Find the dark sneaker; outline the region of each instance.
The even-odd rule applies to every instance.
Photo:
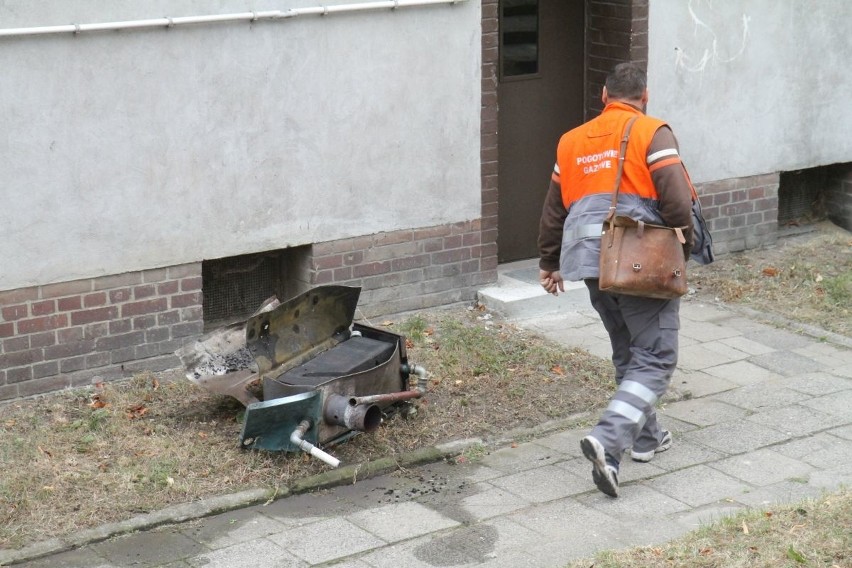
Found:
[[[670,431],[663,430],[662,440],[656,449],[645,452],[638,452],[634,450],[631,450],[631,456],[634,461],[646,463],[650,461],[654,456],[657,453],[665,451],[671,447],[673,443],[673,439]]]
[[[597,488],[602,492],[612,497],[618,497],[618,481],[617,477],[618,471],[617,467],[607,462],[607,458],[605,450],[602,444],[595,438],[591,436],[587,436],[582,439],[580,443],[583,454],[593,465],[592,479]]]

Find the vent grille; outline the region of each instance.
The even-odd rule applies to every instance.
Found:
[[[279,295],[283,279],[282,268],[283,264],[279,255],[266,253],[204,261],[202,265],[203,293],[203,309],[205,328],[247,318],[259,308],[264,300],[273,295]]]
[[[780,226],[793,224],[810,223],[824,219],[826,214],[824,205],[826,182],[826,169],[821,167],[781,173],[778,194],[778,222]]]

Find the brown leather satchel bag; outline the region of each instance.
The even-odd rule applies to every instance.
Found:
[[[619,162],[610,210],[603,226],[601,243],[599,286],[601,291],[645,297],[667,299],[677,298],[687,293],[686,262],[683,246],[686,242],[684,234],[687,227],[668,227],[646,223],[616,214],[617,199],[629,135],[635,118],[627,124],[621,143]]]

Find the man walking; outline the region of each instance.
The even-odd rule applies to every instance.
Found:
[[[549,294],[564,290],[563,280],[584,281],[589,291],[590,299],[610,337],[617,390],[596,426],[580,443],[584,456],[592,462],[594,483],[603,493],[618,497],[618,467],[624,453],[630,449],[633,460],[646,462],[672,445],[672,435],[659,425],[654,405],[667,390],[678,356],[679,299],[669,300],[605,293],[598,288],[601,229],[611,204],[619,160],[624,160],[617,207],[618,214],[655,224],[688,227],[685,253],[704,265],[712,261],[711,241],[697,207],[697,226],[693,227],[693,200],[696,194],[679,156],[677,141],[665,121],[644,115],[648,94],[645,72],[634,63],[618,64],[606,79],[602,97],[605,108],[598,117],[562,135],[557,148],[557,159],[539,225],[540,283]],[[627,124],[633,119],[625,156],[618,155]]]

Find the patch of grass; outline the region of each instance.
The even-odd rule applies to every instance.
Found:
[[[779,315],[785,318],[848,336],[852,333],[852,234],[827,222],[823,222],[811,233],[782,238],[774,247],[725,255],[711,265],[690,267],[690,281],[701,296],[711,296],[727,303],[742,304],[758,311]]]
[[[0,405],[0,457],[5,468],[0,479],[0,547],[13,548],[176,504],[250,488],[284,489],[300,479],[323,471],[327,466],[303,453],[271,453],[240,450],[238,442],[244,407],[234,399],[205,392],[178,374],[165,377],[143,372],[131,379]],[[393,417],[374,433],[361,435],[328,450],[348,465],[390,456],[441,442],[490,435],[603,406],[613,387],[611,364],[580,350],[568,350],[525,331],[487,319],[479,311],[458,310],[419,313],[399,322],[382,323],[407,336],[409,362],[426,367],[430,379],[426,396],[415,401],[418,411],[411,418]],[[471,459],[484,450],[468,450]]]
[[[594,559],[585,559],[570,564],[570,568],[688,568],[764,568],[809,567],[836,568],[852,566],[852,489],[843,489],[818,499],[770,509],[748,510],[697,530],[662,546],[651,546],[622,551],[609,551],[598,554]]]

